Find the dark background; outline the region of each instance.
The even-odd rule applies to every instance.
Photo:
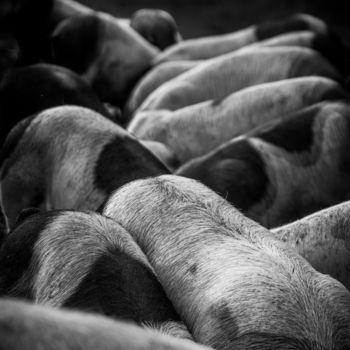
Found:
[[[249,25],[273,18],[297,12],[306,12],[317,16],[323,19],[333,27],[344,39],[350,46],[350,0],[345,1],[329,0],[244,0],[147,0],[81,0],[79,1],[93,8],[111,13],[119,17],[128,17],[136,10],[142,8],[160,8],[168,11],[174,16],[179,26],[180,31],[184,38],[196,37],[206,35],[223,33],[233,31]]]

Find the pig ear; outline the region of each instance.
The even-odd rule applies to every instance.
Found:
[[[38,208],[30,207],[31,208],[26,208],[21,211],[16,220],[16,226],[20,224],[26,220],[28,218],[42,211]]]
[[[57,26],[51,37],[51,51],[53,63],[67,67],[80,74],[84,73],[94,60],[96,56],[98,48],[98,43],[100,39],[101,28],[101,24],[97,14],[91,13],[72,17],[65,20]]]

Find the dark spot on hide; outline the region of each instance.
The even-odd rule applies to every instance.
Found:
[[[12,70],[5,78],[0,87],[0,111],[1,115],[0,134],[0,140],[2,143],[7,134],[15,124],[24,118],[48,108],[63,105],[76,105],[86,107],[96,111],[107,117],[111,116],[90,86],[81,78],[76,74],[68,69],[52,65],[44,64],[38,64],[30,66]]]
[[[296,15],[285,18],[270,20],[262,23],[256,26],[256,30],[255,32],[258,42],[268,38],[282,34],[295,31],[307,30],[309,29],[309,25],[307,21],[297,15]]]
[[[350,73],[350,66],[349,62],[350,52],[342,43],[340,39],[335,33],[327,35],[317,35],[313,41],[312,48],[319,52],[328,60],[332,63],[335,68],[339,71],[342,76],[348,76]]]
[[[250,143],[245,140],[240,140],[237,142],[229,142],[222,146],[216,151],[190,162],[179,170],[176,174],[199,180],[207,186],[225,198],[239,209],[245,211],[262,199],[267,189],[269,181],[263,160],[258,152]]]
[[[5,142],[0,152],[0,167],[3,167],[4,162],[12,155],[25,132],[27,128],[31,123],[36,116],[37,115],[33,115],[16,124],[7,137]],[[2,179],[5,177],[9,166],[2,169],[1,178]],[[0,134],[3,132],[0,130]]]
[[[96,187],[108,194],[125,184],[134,180],[142,178],[156,176],[169,173],[169,171],[160,160],[144,147],[135,139],[128,135],[121,136],[117,136],[106,145],[99,156],[95,169],[95,183]]]
[[[211,345],[217,344],[219,349],[223,343],[227,344],[232,341],[237,337],[239,330],[236,320],[234,316],[234,308],[232,307],[225,301],[219,301],[210,306],[208,312],[212,321],[210,322],[214,325],[215,323],[215,336],[211,340]]]
[[[266,126],[256,130],[251,135],[259,138],[267,142],[291,152],[303,152],[311,149],[313,142],[313,123],[317,115],[315,112],[314,108],[307,108],[292,114],[286,119],[270,123]]]
[[[100,35],[101,34],[100,21],[96,14],[91,13],[72,17],[67,19],[58,26],[52,36],[52,61],[53,63],[67,67],[80,74],[85,72],[91,65],[98,55]]]
[[[160,284],[155,276],[147,267],[127,254],[114,247],[98,258],[87,275],[80,284],[75,293],[68,298],[64,304],[67,307],[85,310],[100,313],[109,316],[139,322],[146,321],[161,322],[169,320],[179,321],[179,317],[176,313],[171,303],[167,298]]]
[[[26,271],[30,264],[34,251],[34,247],[38,239],[41,232],[44,231],[46,226],[53,222],[55,218],[59,215],[59,211],[54,211],[50,212],[44,212],[29,217],[18,226],[13,229],[6,237],[3,244],[0,249],[0,295],[4,295],[16,297],[32,298],[30,280],[32,276],[30,276],[28,271]],[[15,286],[24,274],[26,275],[28,283],[19,290],[18,289],[14,295],[10,293]]]
[[[195,263],[191,265],[188,271],[191,273],[189,274],[195,275],[197,271],[197,263],[196,265]]]
[[[226,328],[228,323],[229,324],[234,325],[234,329],[233,330],[230,326],[230,332],[232,336],[236,336],[234,335],[237,334],[238,330],[235,319],[232,316],[232,311],[229,305],[226,301],[223,301],[216,303],[211,307],[209,313],[210,311],[211,316],[221,324],[225,326],[222,328]]]

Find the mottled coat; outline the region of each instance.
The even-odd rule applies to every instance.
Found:
[[[217,349],[346,349],[350,344],[350,292],[341,284],[329,276],[318,273],[300,256],[275,239],[269,231],[243,215],[225,200],[197,181],[172,175],[167,175],[154,178],[135,181],[118,190],[111,196],[104,209],[104,214],[115,219],[130,232],[147,256],[168,296],[197,341]]]
[[[221,100],[210,100],[182,108],[175,111],[163,110],[138,112],[128,126],[128,131],[141,139],[152,140],[164,143],[174,152],[181,163],[185,162],[195,157],[201,156],[211,151],[225,142],[267,122],[286,118],[288,114],[323,100],[334,100],[348,98],[348,93],[338,84],[334,81],[323,77],[300,77],[252,86],[229,95]]]
[[[57,307],[65,307],[102,314],[114,318],[132,321],[150,328],[155,328],[176,336],[191,338],[189,334],[164,292],[145,256],[128,232],[113,220],[91,212],[61,211],[51,211],[35,214],[25,218],[8,234],[0,248],[0,296],[24,298],[43,305]]]
[[[63,209],[96,210],[113,190],[126,183],[135,179],[167,173],[168,170],[162,162],[122,128],[95,112],[82,107],[65,106],[52,108],[24,120],[12,130],[2,151],[1,162],[1,176],[0,181],[2,205],[10,227],[22,209],[33,206],[48,209]]]
[[[350,144],[350,108],[348,103],[334,102],[322,102],[297,112],[284,120],[271,123],[245,135],[232,139],[206,155],[192,160],[177,170],[177,174],[199,180],[224,197],[251,218],[268,227],[274,227],[295,220],[313,212],[346,200],[350,198],[350,155],[348,151]]]
[[[276,228],[272,231],[276,237],[284,242],[290,247],[294,249],[302,256],[318,271],[329,275],[338,280],[350,290],[350,275],[349,277],[350,264],[350,202],[343,202],[343,203],[330,207],[283,226]]]

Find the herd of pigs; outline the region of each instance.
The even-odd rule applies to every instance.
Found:
[[[350,48],[323,20],[303,13],[254,25],[228,34],[184,40],[173,16],[163,10],[141,9],[128,18],[120,18],[94,10],[73,0],[0,0],[0,188],[1,209],[0,232],[0,350],[180,350],[350,350]]]

